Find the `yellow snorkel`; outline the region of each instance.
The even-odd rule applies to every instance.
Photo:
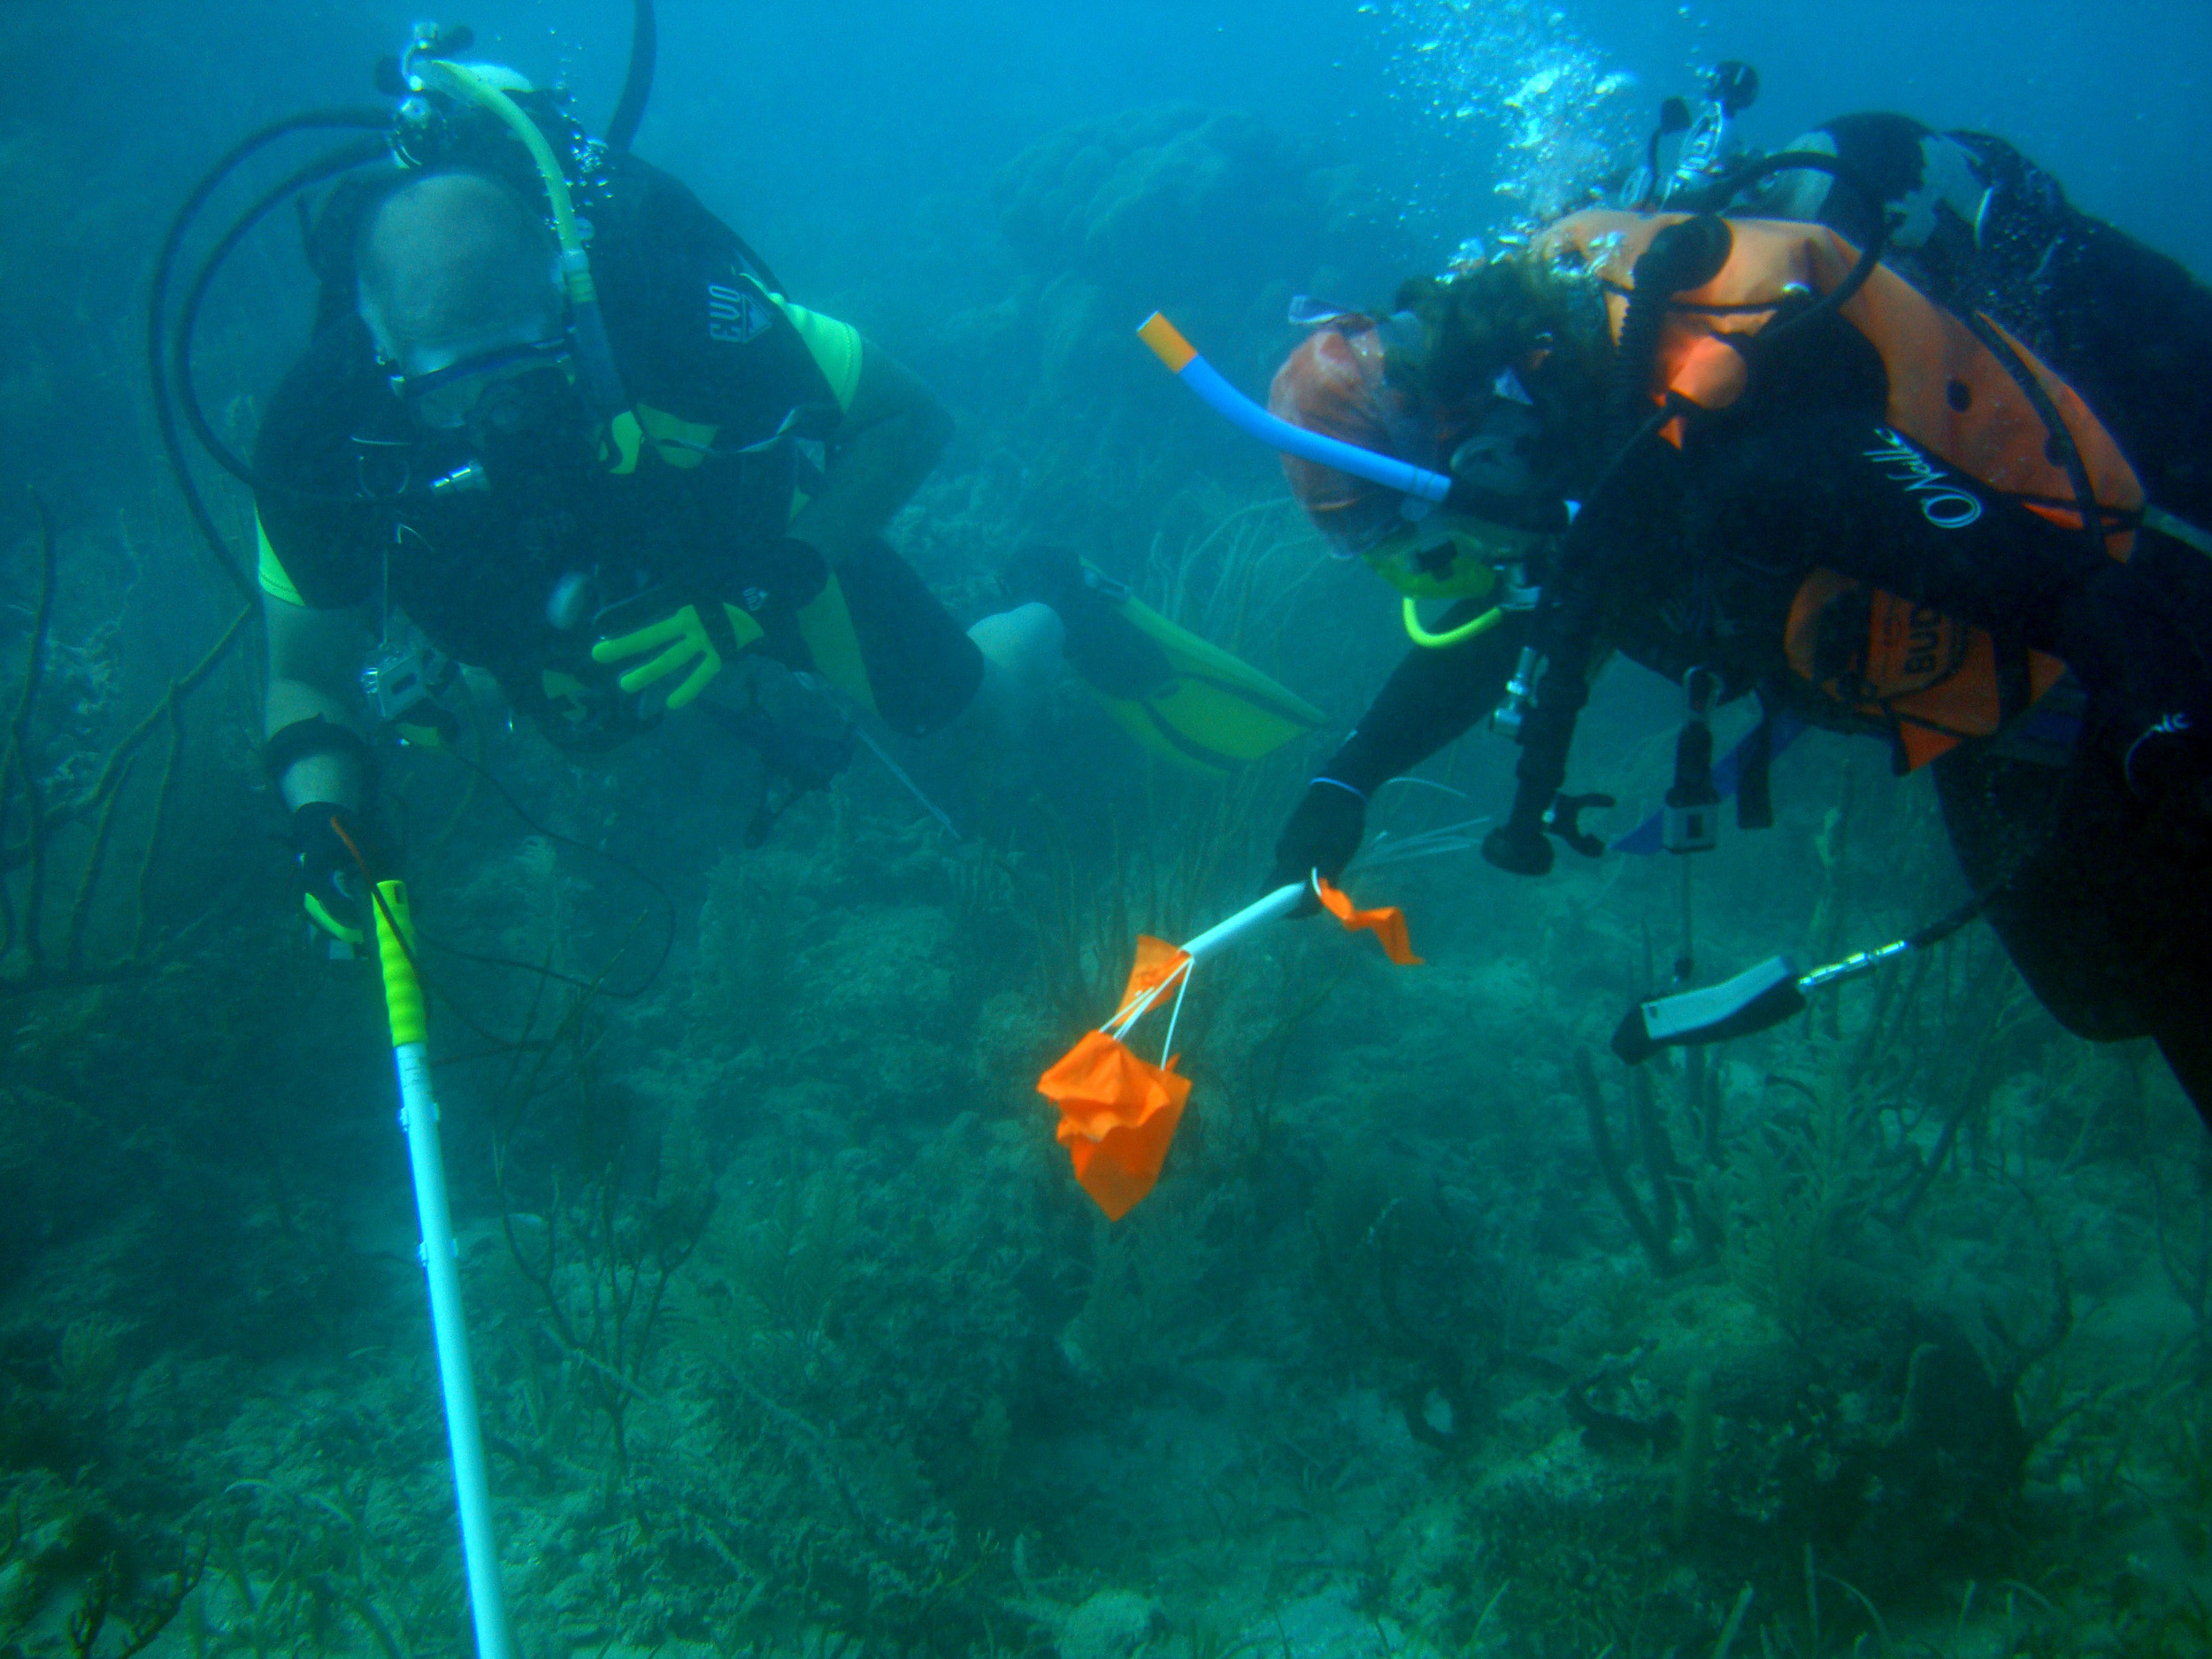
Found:
[[[469,64],[426,55],[439,44],[434,26],[422,25],[400,68],[409,90],[416,95],[434,94],[481,110],[501,121],[524,147],[542,182],[558,248],[559,269],[571,318],[571,331],[578,374],[588,402],[601,419],[610,421],[629,406],[613,363],[588,255],[579,227],[568,179],[544,133],[511,95],[534,89],[525,77],[501,65]]]

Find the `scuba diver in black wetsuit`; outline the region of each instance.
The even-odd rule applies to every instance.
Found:
[[[2212,1123],[2212,539],[2200,529],[2212,442],[2212,297],[2171,262],[2070,208],[2044,176],[1995,142],[1912,132],[1924,160],[1858,180],[1851,154],[1897,117],[1832,123],[1829,143],[1732,172],[1693,211],[1592,211],[1551,226],[1527,248],[1404,284],[1390,315],[1325,319],[1278,374],[1271,407],[1293,423],[1451,476],[1440,511],[1313,462],[1286,459],[1290,482],[1323,530],[1410,594],[1469,595],[1417,644],[1289,818],[1270,884],[1339,872],[1359,848],[1369,795],[1493,712],[1522,742],[1515,811],[1484,845],[1489,861],[1518,874],[1548,870],[1553,834],[1596,853],[1562,786],[1590,674],[1615,650],[1686,687],[1691,706],[1670,807],[1705,846],[1717,810],[1709,749],[1690,740],[1713,703],[1756,692],[1770,717],[1886,737],[1901,770],[1932,763],[1954,845],[2010,954],[2045,1004],[2075,1033],[2104,1041],[2151,1035]],[[1920,288],[1888,267],[1878,234],[1857,244],[1816,224],[1720,215],[1749,183],[1804,215],[1892,231]],[[1759,822],[1764,790],[1745,789],[1745,821]]]
[[[904,734],[940,730],[995,688],[1033,685],[1058,657],[1058,618],[1034,603],[962,631],[879,537],[947,442],[950,420],[918,380],[848,326],[790,303],[761,274],[741,243],[675,180],[631,157],[602,152],[510,71],[437,58],[434,43],[404,67],[443,93],[440,126],[478,130],[427,157],[406,154],[341,185],[314,228],[323,294],[316,337],[272,398],[253,460],[270,657],[266,763],[293,815],[309,913],[341,937],[359,932],[349,880],[375,766],[356,725],[360,609],[376,604],[388,630],[371,688],[382,692],[403,664],[397,719],[421,718],[419,651],[393,650],[398,613],[440,657],[490,669],[511,701],[567,748],[603,748],[666,708],[684,708],[748,649],[819,675]],[[588,308],[570,277],[588,223]]]
[[[326,200],[309,235],[322,288],[315,337],[271,399],[250,465],[205,442],[257,495],[260,586],[270,647],[265,763],[293,818],[304,906],[319,927],[349,942],[361,933],[355,877],[376,773],[356,686],[365,607],[384,618],[383,647],[362,680],[379,715],[405,734],[447,722],[431,695],[457,662],[489,670],[511,703],[570,750],[598,750],[729,684],[722,672],[748,651],[824,681],[897,733],[916,738],[959,724],[1000,740],[1066,660],[1134,737],[1191,769],[1222,773],[1320,724],[1319,711],[1143,606],[1064,549],[1033,549],[1014,605],[963,631],[880,537],[948,442],[951,420],[919,381],[850,327],[790,302],[740,239],[672,177],[587,137],[554,99],[501,66],[457,61],[455,42],[426,26],[386,78],[403,102],[388,156],[357,167]],[[801,789],[823,784],[847,750],[801,754],[749,703],[719,709],[723,727]]]

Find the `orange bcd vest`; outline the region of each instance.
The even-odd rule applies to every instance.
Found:
[[[1891,731],[1909,769],[1924,764],[1964,739],[1989,736],[2048,690],[2065,672],[2059,659],[2031,650],[2009,698],[1996,643],[1987,632],[1832,571],[1817,570],[1800,586],[1786,626],[1786,647],[1792,669],[1835,703]],[[2064,527],[2082,527],[2068,472],[2051,457],[2044,421],[2000,357],[1966,325],[1883,266],[1839,312],[1878,349],[1888,379],[1887,426],[1964,475]],[[1859,251],[1827,227],[1801,222],[1731,219],[1732,255],[1710,283],[1675,296],[1663,329],[1651,394],[1655,405],[1670,390],[1705,409],[1726,408],[1745,390],[1749,365],[1730,340],[1746,341],[1770,324],[1783,303],[1824,294],[1844,281]],[[2026,348],[1986,319],[2038,382],[2074,441],[2107,529],[2104,545],[2116,560],[2129,558],[2145,495],[2139,478],[2108,433],[2074,391]],[[1596,211],[1575,214],[1547,229],[1535,251],[1580,261],[1601,279],[1616,340],[1625,317],[1634,264],[1659,231],[1687,216]],[[1932,523],[1964,525],[1981,510],[1972,495],[1943,488],[1942,474],[1901,444],[1890,461]],[[1679,446],[1683,436],[1678,421],[1664,434]]]

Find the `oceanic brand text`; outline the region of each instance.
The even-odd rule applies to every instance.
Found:
[[[1893,428],[1878,428],[1878,447],[1862,453],[1878,466],[1893,469],[1886,474],[1892,481],[1903,484],[1907,495],[1916,499],[1923,515],[1932,526],[1944,530],[1959,530],[1976,522],[1983,515],[1983,502],[1960,487]]]

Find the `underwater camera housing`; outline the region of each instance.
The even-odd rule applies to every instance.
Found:
[[[388,638],[370,664],[362,670],[358,680],[364,695],[380,723],[396,724],[427,703],[434,703],[459,677],[459,666],[411,628],[396,639]]]

